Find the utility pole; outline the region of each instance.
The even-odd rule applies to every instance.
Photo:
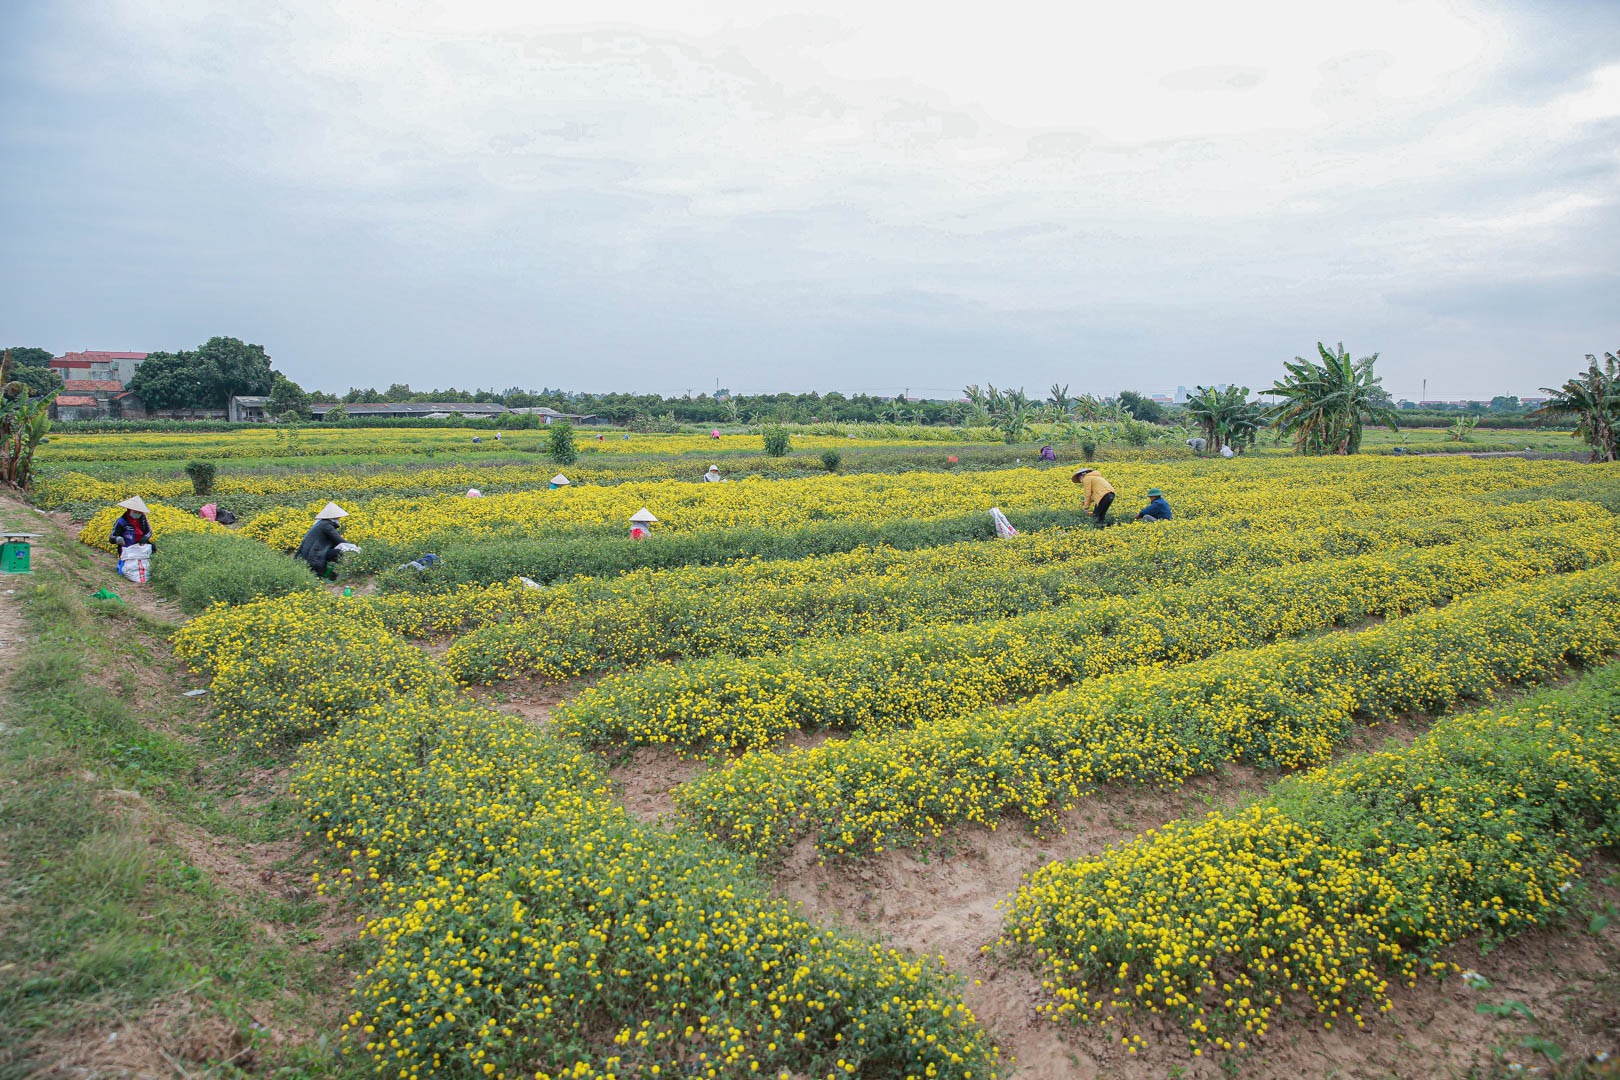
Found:
[[[1419,402],[1427,400],[1427,381],[1426,378],[1422,380],[1422,390]]]

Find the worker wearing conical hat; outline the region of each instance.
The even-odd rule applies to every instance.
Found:
[[[650,534],[650,526],[658,522],[657,518],[652,514],[648,508],[644,507],[630,518],[632,525],[630,534],[632,539],[639,540],[647,538]]]
[[[706,482],[713,482],[717,483],[723,481],[720,472],[718,465],[711,465],[702,479]]]
[[[1095,527],[1102,528],[1107,524],[1107,513],[1115,498],[1115,488],[1092,467],[1082,467],[1073,474],[1072,479],[1074,483],[1083,485],[1084,499],[1084,509],[1093,513]]]
[[[148,507],[140,497],[134,496],[118,504],[125,512],[114,521],[109,541],[121,553],[124,548],[129,546],[152,543],[152,530],[148,516]]]
[[[550,480],[548,486],[548,490],[557,490],[570,485],[570,482],[564,474],[559,473]]]
[[[349,515],[335,503],[329,502],[318,514],[314,523],[303,539],[296,553],[296,557],[306,562],[318,577],[328,577],[331,565],[341,554],[337,547],[344,542],[340,531],[342,519]]]

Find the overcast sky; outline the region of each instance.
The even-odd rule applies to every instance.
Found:
[[[1528,394],[1574,374],[1586,353],[1620,348],[1620,2],[1437,0],[939,3],[935,0],[485,2],[481,1],[0,0],[6,47],[0,71],[0,340],[55,349],[180,349],[221,333],[264,344],[280,369],[308,388],[390,384],[657,391],[841,389],[945,396],[969,382],[1107,392],[1223,382],[1269,386],[1289,356],[1342,340],[1357,357],[1371,351],[1396,397]]]

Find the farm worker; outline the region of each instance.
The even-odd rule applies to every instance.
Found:
[[[597,440],[600,442],[604,441],[605,435],[599,433],[597,436]]]
[[[720,432],[716,429],[712,429],[710,434],[711,439],[720,439]]]
[[[341,555],[337,547],[344,542],[341,533],[341,521],[348,513],[331,501],[318,514],[315,522],[303,539],[295,554],[296,557],[306,562],[318,577],[327,577],[330,564]]]
[[[718,483],[722,481],[719,469],[717,465],[711,465],[704,476],[702,481]]]
[[[466,497],[471,498],[479,498],[483,496],[480,490],[475,488],[469,488],[466,494]]]
[[[630,535],[633,540],[642,540],[650,536],[650,526],[659,520],[644,506],[634,515],[630,519],[632,525]]]
[[[482,441],[480,437],[474,435],[471,440],[473,444],[481,444]]]
[[[502,432],[498,430],[495,434],[495,441],[502,441]]]
[[[1206,440],[1201,438],[1191,438],[1186,441],[1186,445],[1196,453],[1201,454],[1204,452],[1206,445]]]
[[[111,544],[121,552],[123,548],[135,545],[152,543],[152,529],[148,519],[148,508],[140,497],[134,496],[116,505],[125,509],[125,513],[115,520],[109,540]]]
[[[565,475],[559,473],[550,480],[548,484],[548,490],[557,490],[567,486],[571,483]]]
[[[1083,485],[1084,499],[1083,508],[1093,512],[1095,527],[1104,528],[1107,521],[1106,515],[1115,497],[1115,489],[1094,468],[1084,467],[1072,474],[1072,482]]]
[[[1147,493],[1151,501],[1136,515],[1136,520],[1172,520],[1172,511],[1161,489],[1152,488]]]
[[[958,458],[954,455],[947,456],[947,466],[953,466],[958,464]]]
[[[1043,445],[1040,451],[1040,456],[1042,460],[1049,461],[1056,461],[1056,455],[1054,449],[1051,445]]]

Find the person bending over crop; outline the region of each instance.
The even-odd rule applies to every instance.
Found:
[[[115,520],[109,539],[112,546],[118,549],[121,559],[123,549],[130,546],[153,543],[152,529],[148,517],[148,508],[140,497],[134,496],[116,505],[125,509],[125,513]]]
[[[1166,521],[1171,520],[1172,514],[1170,506],[1161,490],[1156,487],[1148,491],[1150,502],[1135,516],[1137,521],[1150,520],[1159,520]]]
[[[1074,483],[1083,485],[1084,499],[1083,509],[1093,512],[1095,528],[1103,528],[1107,523],[1107,513],[1115,498],[1115,491],[1111,484],[1107,481],[1093,468],[1085,467],[1075,472],[1071,478]]]
[[[342,518],[348,516],[346,511],[330,501],[319,513],[312,527],[306,534],[296,552],[296,557],[306,562],[318,577],[328,577],[331,564],[343,554],[337,549],[344,542],[340,531]]]

